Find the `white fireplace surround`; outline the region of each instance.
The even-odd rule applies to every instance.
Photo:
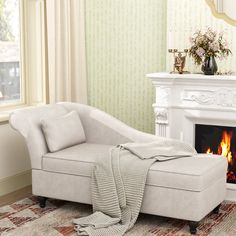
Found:
[[[184,75],[165,73],[153,73],[146,76],[151,79],[156,91],[156,98],[153,106],[155,114],[155,129],[157,135],[178,139],[190,143],[191,145],[195,145],[195,124],[217,125],[224,126],[236,127],[236,76],[207,76],[200,74],[184,74]],[[236,201],[236,184],[227,184],[227,200]]]

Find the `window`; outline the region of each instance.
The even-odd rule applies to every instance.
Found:
[[[5,115],[5,110],[10,110],[24,106],[33,106],[47,103],[47,79],[46,46],[45,11],[45,4],[44,0],[0,0],[0,122],[1,120],[1,115]]]
[[[0,0],[0,106],[5,105],[10,105],[23,102],[22,89],[22,78],[20,71],[21,71],[20,67],[21,63],[20,48],[20,0]]]

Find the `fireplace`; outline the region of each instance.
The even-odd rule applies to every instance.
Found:
[[[212,125],[208,125],[196,124],[195,127],[195,147],[198,153],[202,153],[215,154],[223,155],[228,161],[228,163],[227,182],[236,184],[236,127],[218,126]]]
[[[207,76],[200,74],[187,74],[153,73],[146,76],[151,79],[155,89],[156,99],[153,105],[155,116],[155,131],[156,135],[171,138],[178,139],[196,147],[198,152],[207,153],[222,153],[222,149],[226,154],[229,165],[227,180],[227,190],[226,199],[230,201],[236,201],[236,182],[235,178],[236,172],[236,87],[236,76],[225,75]],[[226,143],[223,147],[219,148],[223,137]]]

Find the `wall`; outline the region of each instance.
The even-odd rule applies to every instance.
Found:
[[[232,26],[220,19],[216,18],[212,15],[210,7],[206,4],[205,0],[183,0],[179,1],[175,0],[168,0],[167,13],[167,47],[169,48],[174,46],[176,48],[181,49],[190,47],[189,41],[189,37],[193,35],[193,33],[200,29],[205,30],[209,27],[219,32],[222,31],[225,33],[225,36],[229,43],[230,48],[234,54],[227,59],[222,61],[217,60],[218,68],[220,72],[235,71],[236,69],[236,45],[235,41],[236,35],[236,27]],[[199,72],[201,67],[196,67],[193,63],[192,59],[188,58],[186,67],[189,71],[194,72]],[[167,70],[171,70],[173,61],[171,56],[169,54],[167,57]]]
[[[113,115],[128,124],[138,129],[149,132],[154,132],[154,119],[152,105],[154,98],[154,91],[150,81],[144,76],[147,73],[165,70],[166,42],[165,38],[166,20],[166,0],[131,0],[127,1],[123,0],[86,0],[86,25],[87,59],[88,84],[89,104],[99,108]]]
[[[31,184],[30,163],[28,153],[26,149],[26,146],[24,142],[22,137],[7,124],[5,123],[0,123],[0,196],[16,190]]]

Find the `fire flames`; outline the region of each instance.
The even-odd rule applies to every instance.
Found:
[[[228,163],[232,164],[232,159],[233,159],[231,150],[231,144],[232,132],[223,131],[222,138],[220,144],[218,146],[217,154],[226,157],[228,161]],[[213,154],[213,152],[209,146],[206,151],[207,154]]]
[[[221,155],[227,158],[230,167],[231,166],[233,165],[233,157],[231,149],[231,145],[232,133],[231,131],[227,132],[228,131],[223,131],[221,140],[218,146],[217,153],[215,154]],[[229,181],[229,179],[236,181],[236,177],[233,173],[232,171],[228,171],[227,177]],[[211,147],[208,147],[206,151],[207,154],[213,154]]]
[[[209,147],[206,152],[208,154],[213,154],[213,150],[212,152],[210,147]]]
[[[232,136],[232,132],[228,132],[224,131],[223,133],[221,142],[219,147],[218,148],[218,154],[220,154],[224,156],[228,159],[228,163],[232,164],[232,154],[230,150],[231,140]]]

